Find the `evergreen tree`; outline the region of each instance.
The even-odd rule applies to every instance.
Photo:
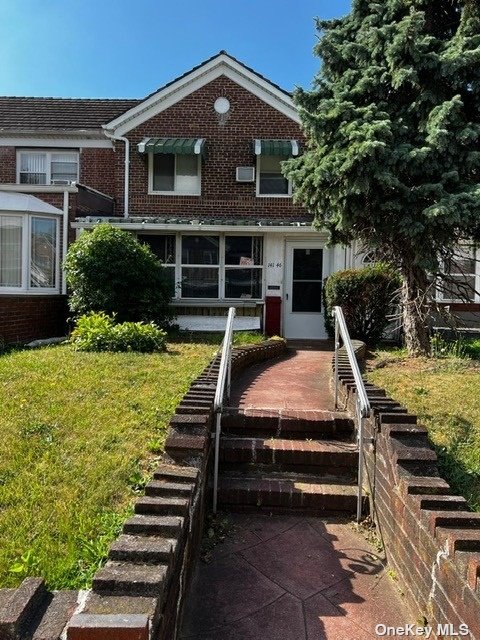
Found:
[[[394,264],[401,272],[404,329],[408,350],[413,354],[427,353],[429,348],[427,324],[429,288],[432,276],[440,276],[443,265],[450,260],[460,242],[480,240],[480,0],[354,0],[351,13],[344,18],[317,22],[320,38],[315,50],[323,62],[310,91],[298,90],[295,95],[307,141],[304,155],[285,164],[285,172],[294,181],[296,198],[314,214],[316,225],[329,231],[332,243],[358,242]]]

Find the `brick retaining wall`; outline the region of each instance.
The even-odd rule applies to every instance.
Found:
[[[204,516],[211,499],[208,483],[212,460],[211,434],[213,425],[213,403],[220,359],[218,355],[191,385],[172,417],[166,442],[164,458],[143,496],[135,503],[135,515],[125,522],[122,535],[111,545],[108,565],[96,572],[91,592],[60,591],[53,594],[46,591],[43,579],[27,578],[18,589],[0,589],[0,640],[65,640],[174,640],[182,612],[183,600],[203,533]],[[270,340],[260,344],[233,350],[232,359],[232,379],[248,366],[281,355],[286,349],[285,341]],[[133,544],[134,534],[142,532],[141,545]]]
[[[470,512],[463,497],[453,495],[450,486],[439,476],[436,453],[428,442],[427,430],[417,423],[417,417],[386,396],[385,391],[368,383],[367,391],[373,410],[373,416],[366,420],[365,437],[374,439],[374,445],[366,445],[365,468],[369,485],[371,513],[383,541],[389,564],[396,571],[399,583],[411,609],[418,614],[418,620],[423,616],[434,629],[434,638],[449,638],[451,633],[435,633],[437,626],[449,623],[458,631],[462,623],[468,625],[471,640],[480,640],[480,513]],[[346,408],[353,412],[356,400],[354,380],[348,362],[343,355],[340,364],[340,397]]]

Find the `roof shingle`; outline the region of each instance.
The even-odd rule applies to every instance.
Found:
[[[134,99],[97,99],[63,98],[15,97],[0,97],[0,131],[40,131],[55,130],[68,131],[101,129],[102,125],[117,117],[129,109],[139,104],[142,100]]]

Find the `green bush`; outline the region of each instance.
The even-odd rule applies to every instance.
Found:
[[[69,306],[74,315],[78,316],[91,312],[104,312],[109,315],[114,315],[119,322],[128,321],[153,321],[163,327],[169,326],[171,315],[169,305],[171,298],[171,286],[168,282],[165,269],[157,259],[146,244],[140,243],[132,233],[102,223],[91,232],[84,232],[69,248],[64,264],[67,282],[70,289]]]
[[[134,351],[146,353],[166,350],[166,333],[152,322],[148,323],[140,322],[127,322],[116,324],[113,318],[102,312],[97,313],[92,312],[79,318],[75,328],[71,335],[70,341],[76,351],[93,351],[97,352],[106,351],[125,352]]]
[[[372,346],[376,345],[381,338],[388,323],[387,316],[391,307],[394,296],[400,286],[400,279],[396,271],[384,262],[358,269],[351,269],[332,273],[325,281],[323,293],[325,316],[325,326],[329,337],[334,337],[334,325],[332,317],[332,310],[334,306],[341,306],[343,310],[351,338],[361,340]]]
[[[471,358],[476,360],[480,360],[480,339],[476,339],[474,340],[466,341],[464,344],[464,349],[465,355]]]

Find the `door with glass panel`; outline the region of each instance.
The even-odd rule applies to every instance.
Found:
[[[284,309],[284,337],[292,339],[322,339],[327,337],[324,326],[322,296],[322,283],[326,273],[325,250],[320,243],[293,243],[287,242],[286,248],[285,290]]]

